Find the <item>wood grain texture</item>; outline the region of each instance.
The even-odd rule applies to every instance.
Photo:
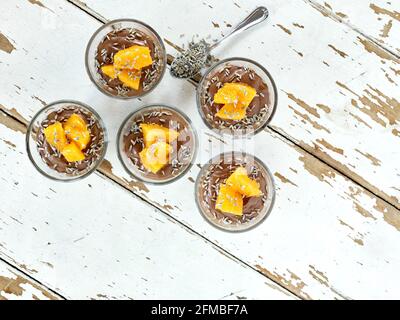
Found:
[[[240,299],[295,299],[292,295],[256,271],[243,264],[206,240],[106,179],[100,174],[95,174],[84,180],[73,184],[52,182],[40,175],[27,160],[24,143],[24,135],[0,121],[0,176],[2,187],[0,195],[0,257],[22,270],[55,291],[70,299]],[[4,273],[0,262],[0,298],[54,298],[40,286],[16,274]]]
[[[332,17],[343,23],[347,24],[356,30],[368,36],[381,45],[400,57],[400,1],[373,0],[363,1],[353,1],[349,3],[339,0],[305,0],[311,3],[319,5],[319,9],[324,11]]]
[[[265,4],[270,11],[269,23],[239,36],[214,51],[217,57],[243,56],[254,59],[264,65],[273,74],[279,89],[279,107],[271,127],[382,198],[400,208],[400,192],[397,188],[400,182],[400,170],[392,159],[400,157],[400,151],[392,146],[398,145],[398,136],[392,132],[400,127],[400,100],[398,96],[400,66],[398,58],[348,26],[329,13],[329,6],[318,6],[314,2],[297,0],[285,1],[237,1],[199,2],[175,1],[172,7],[168,1],[151,2],[147,1],[126,3],[122,0],[115,0],[111,6],[109,1],[85,0],[85,6],[97,14],[110,19],[119,18],[127,12],[134,12],[134,17],[150,23],[170,43],[181,46],[191,39],[204,38],[211,41],[220,37],[229,30],[228,25],[233,25],[258,4]],[[368,152],[382,163],[375,167],[366,157],[361,157],[357,151],[362,146],[368,146]],[[178,7],[181,14],[180,19],[175,19],[172,13],[154,19],[154,11],[171,12]],[[343,150],[342,155],[320,144],[317,140],[324,140],[335,148]],[[353,3],[341,4],[347,7],[354,7],[354,12],[360,5]],[[168,45],[168,51],[173,55],[177,55],[174,47]],[[204,18],[196,20],[197,15]],[[396,10],[396,5],[390,10]]]
[[[277,198],[272,215],[259,227],[247,233],[234,235],[221,232],[206,224],[198,212],[193,200],[193,182],[200,170],[196,165],[170,188],[141,184],[129,177],[121,167],[115,153],[115,133],[126,115],[143,104],[158,101],[177,106],[189,115],[200,134],[200,152],[196,162],[201,165],[226,144],[214,133],[206,130],[196,110],[193,86],[187,82],[172,79],[168,75],[154,92],[141,100],[130,102],[115,101],[100,95],[90,83],[85,73],[82,57],[87,40],[100,23],[67,2],[52,6],[51,1],[41,1],[58,16],[52,20],[50,11],[20,0],[17,12],[27,17],[23,22],[25,28],[37,27],[35,41],[3,18],[1,28],[28,52],[17,50],[1,56],[0,71],[12,74],[12,81],[0,79],[3,90],[0,94],[0,102],[6,112],[27,120],[43,105],[41,101],[50,102],[57,99],[73,97],[94,106],[106,122],[111,142],[107,158],[100,170],[102,176],[91,176],[81,184],[57,185],[57,195],[53,196],[46,180],[38,184],[39,174],[34,172],[23,152],[23,134],[10,128],[5,136],[0,130],[5,157],[21,157],[11,161],[2,161],[1,174],[8,188],[14,188],[15,165],[21,166],[20,174],[32,178],[22,193],[29,194],[32,184],[40,188],[29,199],[29,212],[39,212],[39,216],[29,214],[21,207],[16,220],[28,219],[22,228],[17,222],[2,227],[12,236],[6,236],[1,252],[19,263],[25,263],[29,269],[42,270],[40,275],[53,288],[59,288],[66,297],[75,296],[95,297],[108,289],[108,296],[124,297],[138,278],[128,284],[122,275],[135,261],[138,270],[147,270],[139,244],[128,252],[119,246],[118,239],[135,235],[145,237],[147,220],[138,224],[138,220],[150,216],[149,220],[165,216],[159,211],[143,215],[141,202],[136,202],[126,190],[118,190],[121,201],[105,202],[98,218],[86,213],[94,211],[91,205],[99,201],[95,193],[116,192],[114,184],[99,178],[105,175],[163,211],[173,221],[178,221],[251,267],[302,298],[309,299],[340,298],[392,298],[399,295],[397,271],[400,266],[397,257],[400,232],[399,211],[270,129],[250,140],[237,141],[237,148],[251,150],[267,164],[276,178]],[[304,88],[298,95],[284,87],[287,93],[283,93],[296,111],[307,116],[317,126],[323,126],[333,132],[345,131],[332,126],[337,118],[329,125],[315,120],[315,114],[334,114],[333,104],[325,99],[311,105],[303,96],[311,93]],[[74,199],[79,193],[88,197],[78,208],[77,204],[65,215],[39,211],[41,201],[48,195],[50,203]],[[331,153],[340,156],[349,150],[319,134],[316,139]],[[85,291],[70,285],[57,275],[69,273],[72,267],[74,271],[69,277],[81,271]],[[168,257],[162,256],[154,265],[152,271],[157,280],[162,281],[155,274],[176,254]],[[20,239],[29,234],[43,253],[39,254]],[[53,275],[40,268],[39,255],[46,257],[43,261],[55,266]],[[171,221],[167,219],[165,224],[158,227],[157,234],[168,234],[163,240],[173,237],[168,232]],[[308,5],[305,17],[319,21],[321,15]],[[312,25],[304,17],[291,30],[305,30]],[[117,247],[121,263],[110,264],[117,258],[109,252],[111,244]],[[69,266],[63,264],[65,257],[53,253],[66,252],[74,258]],[[88,228],[95,236],[78,241],[79,250],[71,244],[85,235]],[[53,39],[51,48],[43,50],[49,38],[56,31],[62,36]],[[361,152],[368,153],[383,162],[385,157],[379,157],[371,150],[358,147]],[[109,289],[111,268],[118,287]],[[256,287],[267,278],[257,275],[263,278],[255,278],[249,287]],[[10,210],[15,206],[13,198],[8,197],[4,200]],[[295,126],[300,131],[314,129],[302,125],[300,120]],[[155,284],[149,284],[148,289],[153,295],[165,293],[155,292]],[[66,62],[56,52],[68,52],[69,58]],[[11,6],[6,9],[8,15],[16,14],[17,9]],[[283,32],[279,27],[272,33],[275,40],[282,39],[276,32]],[[331,42],[334,47],[349,54],[348,49]],[[327,46],[327,50],[337,59],[344,59]],[[359,157],[370,163],[369,159],[355,151]],[[179,278],[183,283],[192,283],[186,278]],[[10,143],[18,148],[14,155]],[[20,62],[17,72],[11,67]],[[139,258],[133,262],[129,259],[132,255]],[[190,241],[181,238],[176,244]],[[372,285],[370,278],[380,279]],[[44,11],[47,23],[42,24]],[[109,223],[113,232],[107,233]],[[53,251],[51,243],[58,243]],[[211,246],[208,242],[201,251]],[[258,291],[265,295],[263,286]],[[289,60],[293,69],[295,60]],[[144,296],[137,290],[135,296]],[[208,263],[216,258],[207,257]],[[80,249],[88,253],[81,256]],[[93,288],[93,283],[103,280]],[[100,188],[88,193],[91,188]],[[150,4],[138,2],[142,6]],[[115,207],[115,203],[125,204]],[[215,20],[220,25],[222,20]]]
[[[46,288],[42,285],[23,274],[16,269],[12,267],[0,260],[0,300],[56,300],[61,299],[61,297],[51,292]]]

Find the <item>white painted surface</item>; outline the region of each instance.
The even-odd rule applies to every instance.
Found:
[[[354,1],[348,2],[340,0],[330,0],[326,1],[320,0],[310,0],[323,6],[329,11],[333,13],[345,22],[361,32],[371,37],[396,54],[400,56],[400,1],[371,0],[369,1]]]
[[[368,188],[400,208],[400,168],[392,159],[400,157],[400,149],[392,146],[398,145],[400,136],[400,100],[399,96],[400,66],[398,59],[374,49],[373,44],[345,25],[324,16],[307,1],[296,0],[252,1],[193,1],[177,0],[172,5],[170,1],[134,1],[116,0],[112,2],[105,0],[84,0],[86,5],[108,19],[131,17],[150,23],[164,38],[178,45],[186,44],[193,36],[218,38],[228,30],[227,23],[234,25],[260,3],[266,5],[270,12],[270,19],[268,23],[244,34],[215,50],[215,55],[219,58],[242,56],[256,60],[269,70],[276,81],[279,92],[279,104],[277,113],[271,125],[282,134],[303,145],[311,152],[315,152],[331,165],[344,172],[360,183],[368,184]],[[343,150],[343,154],[334,152],[319,142],[324,139],[334,148]],[[342,6],[353,7],[356,13],[360,1],[343,2]],[[289,94],[308,105],[308,111],[300,103],[289,98]],[[327,105],[331,112],[325,113],[317,104]],[[167,45],[168,52],[176,56],[176,50]],[[373,161],[360,153],[369,154],[378,161]],[[343,89],[338,83],[345,84],[351,91]],[[154,20],[154,12],[164,12]],[[174,13],[179,8],[179,20]],[[352,106],[352,100],[356,100],[357,106]],[[338,52],[343,52],[343,58]]]
[[[0,138],[15,144],[14,148],[0,139],[1,156],[12,160],[2,161],[0,178],[6,180],[1,209],[13,213],[22,225],[8,217],[3,226],[0,251],[4,258],[38,271],[35,277],[68,297],[133,297],[163,297],[169,286],[195,286],[194,280],[179,272],[181,278],[171,283],[160,272],[170,273],[171,264],[180,264],[176,252],[188,252],[187,262],[182,263],[185,267],[201,259],[203,267],[220,259],[215,265],[227,264],[210,284],[229,276],[229,286],[216,293],[213,286],[203,287],[201,292],[183,291],[191,297],[220,297],[243,288],[242,282],[234,286],[238,274],[246,273],[246,298],[282,297],[280,292],[265,285],[266,278],[225,258],[197,236],[188,236],[161,213],[148,208],[124,190],[118,190],[116,185],[95,175],[84,181],[74,184],[54,185],[55,194],[47,189],[53,184],[39,176],[30,165],[24,152],[23,136],[0,126]],[[273,212],[263,225],[247,233],[232,235],[216,230],[204,222],[193,202],[193,184],[188,177],[195,179],[199,169],[195,165],[187,175],[169,187],[146,186],[150,191],[138,190],[134,191],[175,218],[303,298],[393,298],[399,295],[399,283],[397,275],[400,230],[399,212],[312,157],[299,150],[280,136],[268,130],[247,143],[264,147],[255,149],[255,154],[266,162],[271,171],[286,178],[276,178],[277,200]],[[0,52],[0,73],[11,74],[9,78],[1,78],[0,104],[9,110],[15,108],[19,114],[28,119],[42,106],[35,96],[47,102],[62,98],[75,98],[94,106],[105,120],[112,141],[107,158],[112,163],[114,176],[131,181],[118,163],[113,142],[119,125],[127,114],[142,104],[159,101],[178,106],[188,113],[198,130],[205,129],[196,110],[193,86],[183,81],[174,80],[167,76],[156,90],[142,101],[117,102],[100,95],[87,79],[83,63],[83,54],[87,40],[100,24],[67,2],[43,2],[50,10],[21,0],[0,13],[0,31],[14,41],[16,49],[9,54]],[[293,85],[301,98],[315,94],[311,89],[317,83],[324,83],[320,66],[312,68],[317,54],[328,54],[316,44],[318,51],[303,64],[286,56],[289,51],[267,54],[279,82]],[[295,118],[283,119],[292,110],[285,107],[287,100],[281,91],[280,111],[274,121],[275,127],[292,128],[297,140],[305,140],[303,132],[315,130]],[[292,14],[298,14],[295,9],[302,10],[305,15],[300,22],[311,27],[315,23],[326,23],[341,34],[342,41],[351,42],[346,30],[330,21],[321,20],[320,14],[293,1]],[[218,152],[221,142],[203,133],[200,137],[202,144],[197,162],[203,162],[210,157],[208,149]],[[321,125],[328,125],[334,134],[328,135],[331,140],[343,133],[337,115],[330,120],[319,110]],[[277,27],[270,27],[269,39],[275,48],[286,47],[285,33]],[[357,62],[349,62],[343,66],[334,54],[330,58],[347,77],[357,73]],[[302,70],[314,70],[318,77],[306,86],[306,81],[294,77]],[[17,26],[8,20],[17,14],[24,15],[23,26]],[[174,249],[165,250],[166,239],[174,238],[179,233]],[[143,253],[150,241],[157,243],[152,248],[149,263]],[[137,270],[148,273],[150,279],[143,285]],[[367,61],[363,66],[373,70],[375,64],[366,53]],[[258,36],[251,41],[255,31],[245,40],[261,46]],[[209,279],[203,268],[199,268],[202,283]],[[328,101],[336,103],[339,93],[333,91]],[[15,206],[22,193],[27,200],[23,205]],[[157,239],[145,226],[157,227]],[[34,27],[36,31],[35,40],[25,31]],[[55,202],[64,214],[49,209]],[[172,28],[171,34],[179,35],[170,25],[179,19],[162,25]],[[228,14],[237,17],[230,10],[220,12],[220,18]],[[249,57],[260,49],[255,47],[248,48]],[[110,194],[110,199],[98,205],[104,194]],[[328,85],[335,75],[325,73]],[[43,261],[55,266],[53,271],[39,261]],[[388,159],[381,167],[394,166]],[[164,15],[153,24],[159,23],[168,18]],[[65,60],[60,52],[67,52],[69,59]],[[350,140],[346,137],[337,148]],[[288,65],[283,68],[283,61],[287,58]],[[55,33],[50,46],[47,41]],[[211,252],[201,258],[202,251]],[[347,161],[355,161],[349,154]],[[163,224],[154,219],[165,219]],[[72,208],[63,208],[65,202]],[[357,82],[365,80],[365,74]],[[86,238],[73,242],[87,234]],[[380,279],[373,283],[369,279]],[[135,244],[128,247],[124,243]],[[198,247],[195,251],[192,242]]]
[[[0,124],[1,135],[0,148],[0,176],[2,187],[0,195],[0,257],[22,269],[66,298],[83,299],[116,299],[216,299],[245,297],[249,299],[287,299],[292,298],[271,281],[252,269],[222,254],[218,248],[169,219],[165,215],[99,175],[95,174],[84,180],[72,184],[52,182],[39,174],[26,159],[24,148],[24,135],[9,129]]]
[[[8,265],[2,261],[0,261],[0,300],[29,300],[33,299],[40,300],[61,299],[57,296],[55,294],[50,292],[44,287],[35,281],[28,278],[20,272],[13,268]]]

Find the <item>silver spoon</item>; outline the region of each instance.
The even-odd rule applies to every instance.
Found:
[[[269,13],[267,8],[261,6],[252,11],[245,19],[236,26],[225,36],[220,39],[216,42],[210,45],[203,40],[199,42],[189,44],[189,48],[175,58],[172,62],[170,72],[172,76],[179,78],[188,78],[192,77],[200,71],[205,66],[209,56],[210,51],[219,45],[228,38],[252,27],[267,19]]]

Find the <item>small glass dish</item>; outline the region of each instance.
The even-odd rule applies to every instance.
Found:
[[[129,174],[142,181],[155,184],[169,183],[179,178],[189,170],[195,160],[198,144],[198,140],[196,132],[189,118],[176,108],[162,104],[151,104],[143,107],[132,113],[125,119],[120,128],[117,137],[117,144],[118,156],[123,166]],[[170,143],[172,151],[168,159],[168,163],[158,173],[152,173],[143,166],[139,154],[144,148],[143,134],[140,125],[141,123],[150,124],[155,124],[178,131],[179,135],[177,139]]]
[[[85,58],[85,66],[90,79],[101,92],[109,96],[120,99],[131,99],[141,97],[151,92],[159,83],[164,75],[166,67],[166,51],[162,40],[155,30],[146,24],[140,21],[132,19],[117,19],[109,22],[100,27],[93,35],[89,41],[86,49]],[[102,65],[112,64],[114,54],[120,50],[125,49],[134,45],[149,46],[153,60],[153,65],[141,69],[141,77],[139,90],[135,90],[124,86],[118,78],[113,80],[107,77],[100,69]]]
[[[89,175],[96,170],[102,161],[105,155],[107,147],[107,132],[104,124],[100,117],[94,109],[80,102],[71,100],[61,100],[52,103],[44,107],[34,116],[29,125],[26,136],[26,145],[28,156],[35,168],[42,174],[48,178],[55,180],[66,182],[81,179]],[[46,141],[43,130],[48,126],[58,121],[63,123],[74,113],[82,117],[85,121],[90,133],[90,141],[87,147],[82,151],[85,156],[85,160],[74,162],[68,162],[60,152]]]
[[[275,198],[275,186],[273,178],[270,172],[264,163],[256,157],[242,152],[227,152],[218,155],[210,160],[203,166],[198,175],[195,186],[195,198],[197,206],[201,214],[209,223],[218,228],[227,231],[235,232],[248,230],[258,225],[268,216],[272,209]],[[250,177],[258,182],[263,195],[259,197],[243,198],[243,215],[241,216],[225,213],[215,208],[217,195],[219,188],[238,166],[245,167]]]
[[[218,62],[207,70],[200,82],[197,88],[197,104],[198,110],[205,124],[211,129],[219,130],[223,134],[244,136],[258,133],[265,128],[272,118],[277,108],[278,97],[276,85],[270,73],[262,66],[258,63],[249,59],[248,58],[229,58]],[[219,118],[216,114],[224,105],[214,103],[213,98],[218,89],[222,87],[224,83],[229,83],[234,82],[244,83],[251,86],[258,92],[247,108],[245,118],[238,120],[227,120]]]

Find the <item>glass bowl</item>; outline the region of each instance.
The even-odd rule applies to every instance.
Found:
[[[196,132],[189,118],[176,108],[162,104],[151,104],[143,107],[129,115],[124,121],[119,130],[117,137],[117,148],[120,161],[128,173],[137,179],[149,183],[158,184],[169,183],[179,178],[189,170],[195,160],[198,144],[198,140]],[[140,123],[153,123],[179,131],[180,134],[176,140],[170,144],[173,148],[168,164],[157,173],[153,173],[145,169],[142,164],[139,154],[144,148],[143,135],[140,127]]]
[[[270,73],[262,66],[256,62],[246,58],[228,58],[217,63],[207,70],[200,82],[197,88],[197,104],[198,110],[205,124],[211,129],[219,130],[221,134],[236,135],[244,136],[248,135],[255,134],[264,129],[271,120],[277,108],[278,97],[276,85]],[[218,89],[226,82],[243,82],[254,87],[257,91],[257,95],[252,101],[247,109],[245,118],[240,120],[226,120],[218,118],[215,114],[223,105],[213,103],[213,96]]]
[[[254,156],[241,152],[227,152],[218,155],[210,160],[203,166],[198,175],[195,186],[195,198],[197,206],[201,214],[209,223],[218,228],[227,231],[235,232],[248,230],[258,225],[268,216],[272,209],[275,197],[275,187],[273,178],[270,172],[264,163],[259,159]],[[216,199],[220,184],[222,184],[238,166],[244,166],[251,178],[256,179],[259,183],[264,196],[256,197],[244,198],[243,203],[243,216],[237,216],[224,213],[215,208]]]
[[[34,116],[29,125],[26,136],[26,145],[28,156],[35,168],[42,174],[48,178],[55,180],[66,182],[84,178],[94,172],[102,161],[105,155],[107,147],[107,132],[104,124],[100,117],[94,109],[80,102],[71,100],[61,100],[52,103],[44,107]],[[47,143],[43,133],[43,129],[56,121],[64,122],[73,113],[77,113],[84,117],[91,134],[91,141],[88,147],[82,151],[85,155],[86,159],[78,162],[67,162],[61,153]]]
[[[120,99],[131,99],[140,97],[145,95],[152,91],[159,83],[163,77],[166,67],[166,51],[161,38],[150,26],[140,21],[132,19],[117,19],[109,22],[100,27],[92,36],[87,46],[85,56],[85,66],[90,79],[101,92],[109,96]],[[124,87],[120,84],[119,80],[109,80],[100,70],[100,64],[97,58],[102,59],[102,49],[98,56],[98,48],[103,42],[108,39],[110,32],[117,32],[125,29],[130,34],[125,34],[116,40],[117,46],[109,43],[107,49],[104,49],[107,64],[112,64],[113,54],[120,50],[133,45],[143,45],[145,39],[152,48],[151,52],[154,63],[150,67],[142,69],[142,76],[146,77],[147,85],[142,82],[138,91]]]

